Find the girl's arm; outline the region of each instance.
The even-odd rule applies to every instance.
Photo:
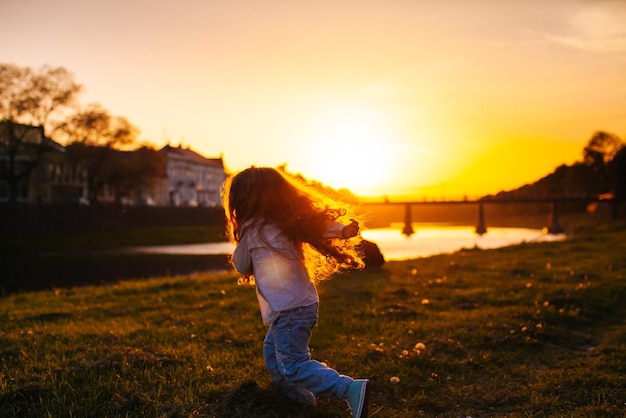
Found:
[[[351,218],[351,224],[345,225],[339,222],[333,222],[328,225],[324,234],[324,238],[339,238],[348,239],[357,236],[359,231],[359,225],[357,221]]]
[[[342,230],[342,238],[348,239],[357,236],[359,232],[360,227],[357,221],[353,219],[351,219],[351,223],[345,226]]]
[[[238,272],[245,277],[253,276],[253,269],[252,258],[250,254],[249,247],[247,239],[243,238],[238,244],[233,253],[231,261],[233,265]]]

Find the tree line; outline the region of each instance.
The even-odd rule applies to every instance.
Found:
[[[615,134],[602,131],[595,132],[583,149],[581,159],[571,165],[560,165],[551,173],[535,182],[511,191],[501,192],[489,198],[525,198],[548,197],[575,197],[610,198],[614,200],[616,209],[626,201],[626,143]]]
[[[64,144],[64,157],[69,166],[83,170],[90,201],[96,203],[105,186],[112,190],[117,201],[126,196],[149,185],[165,173],[164,159],[152,145],[138,143],[139,130],[124,117],[112,115],[98,103],[80,105],[78,98],[84,87],[75,81],[72,73],[62,67],[44,66],[36,70],[11,64],[0,64],[0,156],[4,157],[0,166],[0,179],[8,183],[8,201],[16,203],[19,182],[27,181],[33,173],[38,168],[59,148],[59,144]],[[39,141],[33,141],[31,127],[36,127],[41,133]]]

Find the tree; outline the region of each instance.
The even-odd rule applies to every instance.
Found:
[[[37,71],[9,64],[0,64],[0,122],[3,126],[0,130],[0,160],[3,160],[0,175],[8,183],[9,201],[14,203],[17,199],[17,192],[20,182],[27,182],[31,174],[40,164],[45,155],[56,148],[46,133],[53,131],[66,112],[73,107],[77,96],[82,87],[74,82],[72,74],[62,67],[54,68],[46,66]]]
[[[135,144],[139,132],[125,117],[113,116],[105,109],[100,104],[92,103],[70,116],[62,123],[57,126],[57,136],[63,138],[66,143],[79,142],[85,145],[104,147],[114,149],[120,149]]]
[[[611,187],[612,180],[610,170],[611,163],[617,154],[625,145],[620,138],[613,134],[608,133],[601,131],[597,131],[592,137],[583,151],[583,159],[585,165],[591,168],[597,190],[593,191],[599,194],[608,192]]]
[[[111,170],[114,166],[114,156],[117,151],[136,143],[139,131],[124,117],[112,116],[98,104],[91,104],[73,115],[58,127],[58,134],[63,137],[68,144],[67,149],[68,157],[72,163],[84,166],[87,170],[87,181],[89,200],[97,204],[99,195],[111,176]]]
[[[614,134],[598,131],[592,137],[583,151],[584,162],[590,166],[603,167],[610,163],[617,153],[625,145],[620,138]]]
[[[615,216],[617,216],[619,209],[626,201],[626,147],[622,147],[615,155],[611,162],[610,169],[615,202],[614,203]]]
[[[117,203],[121,203],[123,198],[129,198],[136,201],[144,196],[142,192],[147,189],[151,189],[155,181],[164,176],[165,172],[165,160],[164,156],[154,149],[144,146],[137,150],[128,152],[119,151],[115,151],[105,171],[104,176],[107,185],[112,188],[115,194],[115,199]]]
[[[82,89],[81,85],[75,82],[72,74],[62,67],[55,68],[46,66],[37,71],[27,67],[20,67],[10,64],[0,64],[0,119],[35,126],[43,126],[48,134],[54,129],[55,123],[62,119],[66,111],[74,106],[79,93]]]

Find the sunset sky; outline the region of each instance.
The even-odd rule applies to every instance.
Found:
[[[223,156],[227,168],[234,171],[253,165],[280,165],[334,187],[347,187],[359,195],[411,195],[441,198],[472,197],[514,188],[543,177],[559,165],[580,161],[583,147],[596,130],[608,131],[626,140],[626,1],[580,0],[297,0],[106,0],[1,0],[0,5],[0,62],[39,69],[43,64],[66,67],[85,88],[81,103],[98,102],[112,114],[125,117],[141,131],[140,138],[158,146],[183,144],[209,157]]]

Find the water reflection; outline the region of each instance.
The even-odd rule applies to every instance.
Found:
[[[125,252],[151,254],[193,255],[211,255],[232,254],[235,247],[234,245],[228,242],[214,242],[210,243],[188,244],[155,246],[133,247],[129,247],[122,250]]]
[[[548,241],[556,241],[566,239],[564,234],[553,235],[544,233],[537,229],[515,228],[502,228],[490,227],[484,235],[475,234],[475,227],[467,226],[447,226],[413,223],[413,229],[415,233],[408,237],[402,233],[402,223],[388,228],[379,228],[362,231],[363,238],[376,243],[380,249],[386,260],[400,260],[458,251],[463,248],[476,248],[486,249],[495,248],[527,242]],[[181,254],[192,255],[215,254],[231,254],[234,248],[232,244],[225,242],[216,243],[139,247],[128,248],[123,251],[127,252],[157,254]]]
[[[490,227],[487,232],[481,235],[476,234],[475,227],[467,226],[445,226],[413,223],[413,234],[409,236],[403,234],[401,225],[388,228],[380,228],[363,231],[362,236],[366,239],[376,243],[387,260],[400,260],[454,252],[464,248],[478,248],[485,249],[496,248],[528,242],[551,241],[565,240],[565,234],[545,234],[542,230],[522,228],[502,228]]]

